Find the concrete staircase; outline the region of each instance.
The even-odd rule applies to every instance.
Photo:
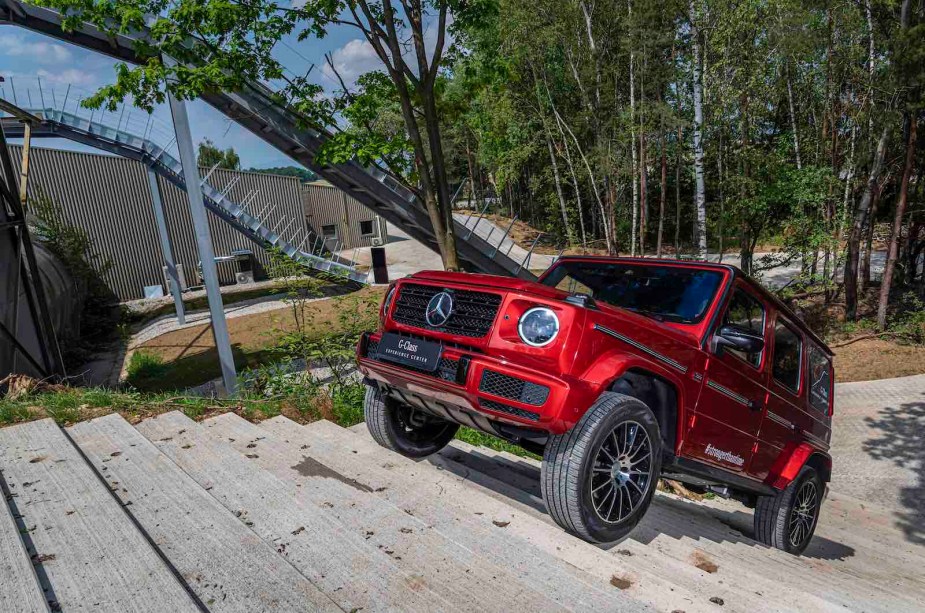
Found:
[[[801,559],[762,546],[749,539],[751,512],[719,500],[693,503],[660,493],[642,524],[625,541],[607,551],[566,535],[548,519],[538,493],[538,462],[457,442],[427,461],[413,462],[375,445],[362,426],[348,430],[324,421],[302,426],[280,416],[256,425],[229,413],[198,423],[175,411],[132,425],[116,414],[61,429],[49,419],[0,429],[0,467],[6,503],[0,511],[0,611],[435,611],[756,611],[904,611],[923,610],[925,549],[906,541],[887,510],[837,494],[829,496],[814,543]]]

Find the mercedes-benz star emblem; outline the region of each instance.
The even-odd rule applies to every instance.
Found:
[[[453,297],[449,292],[443,291],[432,297],[427,306],[425,316],[427,323],[431,326],[436,327],[440,327],[446,324],[452,313],[453,309]]]

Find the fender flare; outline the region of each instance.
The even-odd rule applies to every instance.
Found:
[[[823,481],[827,483],[830,479],[832,463],[831,456],[813,447],[808,443],[802,442],[800,443],[792,443],[785,447],[771,468],[765,482],[778,490],[783,490],[794,480],[805,465],[810,464],[817,468]]]

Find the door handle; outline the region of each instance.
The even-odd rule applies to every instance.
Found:
[[[764,406],[762,402],[754,400],[748,400],[748,408],[752,411],[761,411]]]

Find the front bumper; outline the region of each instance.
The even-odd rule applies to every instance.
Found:
[[[444,346],[440,367],[431,374],[383,360],[375,353],[381,335],[367,333],[362,336],[357,348],[357,358],[360,372],[399,399],[438,416],[472,427],[497,432],[491,422],[512,425],[526,430],[557,434],[565,431],[577,420],[577,404],[573,402],[580,393],[581,383],[529,369],[480,353],[448,345]],[[563,406],[576,408],[563,414]]]

